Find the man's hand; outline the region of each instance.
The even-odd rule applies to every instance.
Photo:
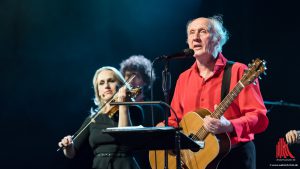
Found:
[[[166,125],[162,122],[160,122],[155,126],[158,127],[164,127]]]
[[[299,141],[300,137],[299,139],[298,132],[295,130],[289,130],[291,131],[287,132],[285,138],[286,136],[286,140],[288,144],[292,144],[298,141]]]
[[[209,132],[213,133],[214,134],[218,134],[222,133],[231,132],[233,131],[233,127],[230,121],[225,118],[222,115],[220,119],[216,119],[209,116],[207,116],[203,119],[204,121],[203,125],[205,129]]]

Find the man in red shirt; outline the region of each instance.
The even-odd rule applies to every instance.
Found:
[[[210,18],[198,18],[189,22],[187,26],[187,42],[190,48],[194,50],[195,63],[187,70],[180,75],[177,81],[172,101],[171,106],[175,111],[178,117],[179,121],[188,113],[196,110],[200,108],[205,108],[212,112],[221,101],[221,93],[222,79],[224,72],[224,68],[228,60],[222,54],[222,47],[228,39],[228,34],[226,30],[223,26],[222,18],[218,15]],[[221,162],[218,168],[237,169],[252,169],[256,168],[256,155],[255,146],[253,142],[254,134],[262,132],[267,128],[269,122],[266,113],[266,109],[261,94],[257,79],[255,84],[250,84],[241,91],[220,119],[214,118],[210,116],[203,117],[203,126],[206,131],[215,134],[227,133],[229,135],[231,144],[231,151]],[[241,78],[247,66],[241,63],[236,62],[232,66],[231,73],[230,92]],[[169,125],[173,126],[177,126],[176,118],[172,112],[169,121]]]

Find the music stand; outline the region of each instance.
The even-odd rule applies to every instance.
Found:
[[[129,147],[133,150],[166,150],[170,149],[171,150],[175,150],[177,159],[180,155],[180,149],[189,149],[194,152],[198,151],[202,147],[190,138],[185,135],[177,129],[173,127],[121,127],[119,128],[108,128],[103,130],[103,132],[108,134],[115,138],[118,143]],[[177,160],[177,167],[181,166],[180,165]],[[180,139],[176,138],[180,136]],[[177,140],[181,140],[178,143]]]

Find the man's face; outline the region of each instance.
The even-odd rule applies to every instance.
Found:
[[[144,82],[142,77],[140,73],[136,71],[125,71],[124,75],[125,79],[126,80],[127,80],[134,74],[136,75],[134,79],[132,80],[130,84],[134,87],[143,87],[145,84],[145,82]]]
[[[214,45],[215,45],[212,40],[212,34],[210,26],[210,22],[208,19],[204,18],[198,18],[189,24],[187,32],[188,33],[188,37],[187,42],[189,46],[189,48],[193,49],[195,53],[194,56],[195,58],[207,55],[212,55]]]

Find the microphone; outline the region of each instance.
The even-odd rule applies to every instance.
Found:
[[[194,54],[194,50],[187,48],[189,49],[184,49],[183,51],[169,55],[167,55],[161,56],[156,58],[155,60],[166,60],[181,59],[189,58],[193,57]]]

